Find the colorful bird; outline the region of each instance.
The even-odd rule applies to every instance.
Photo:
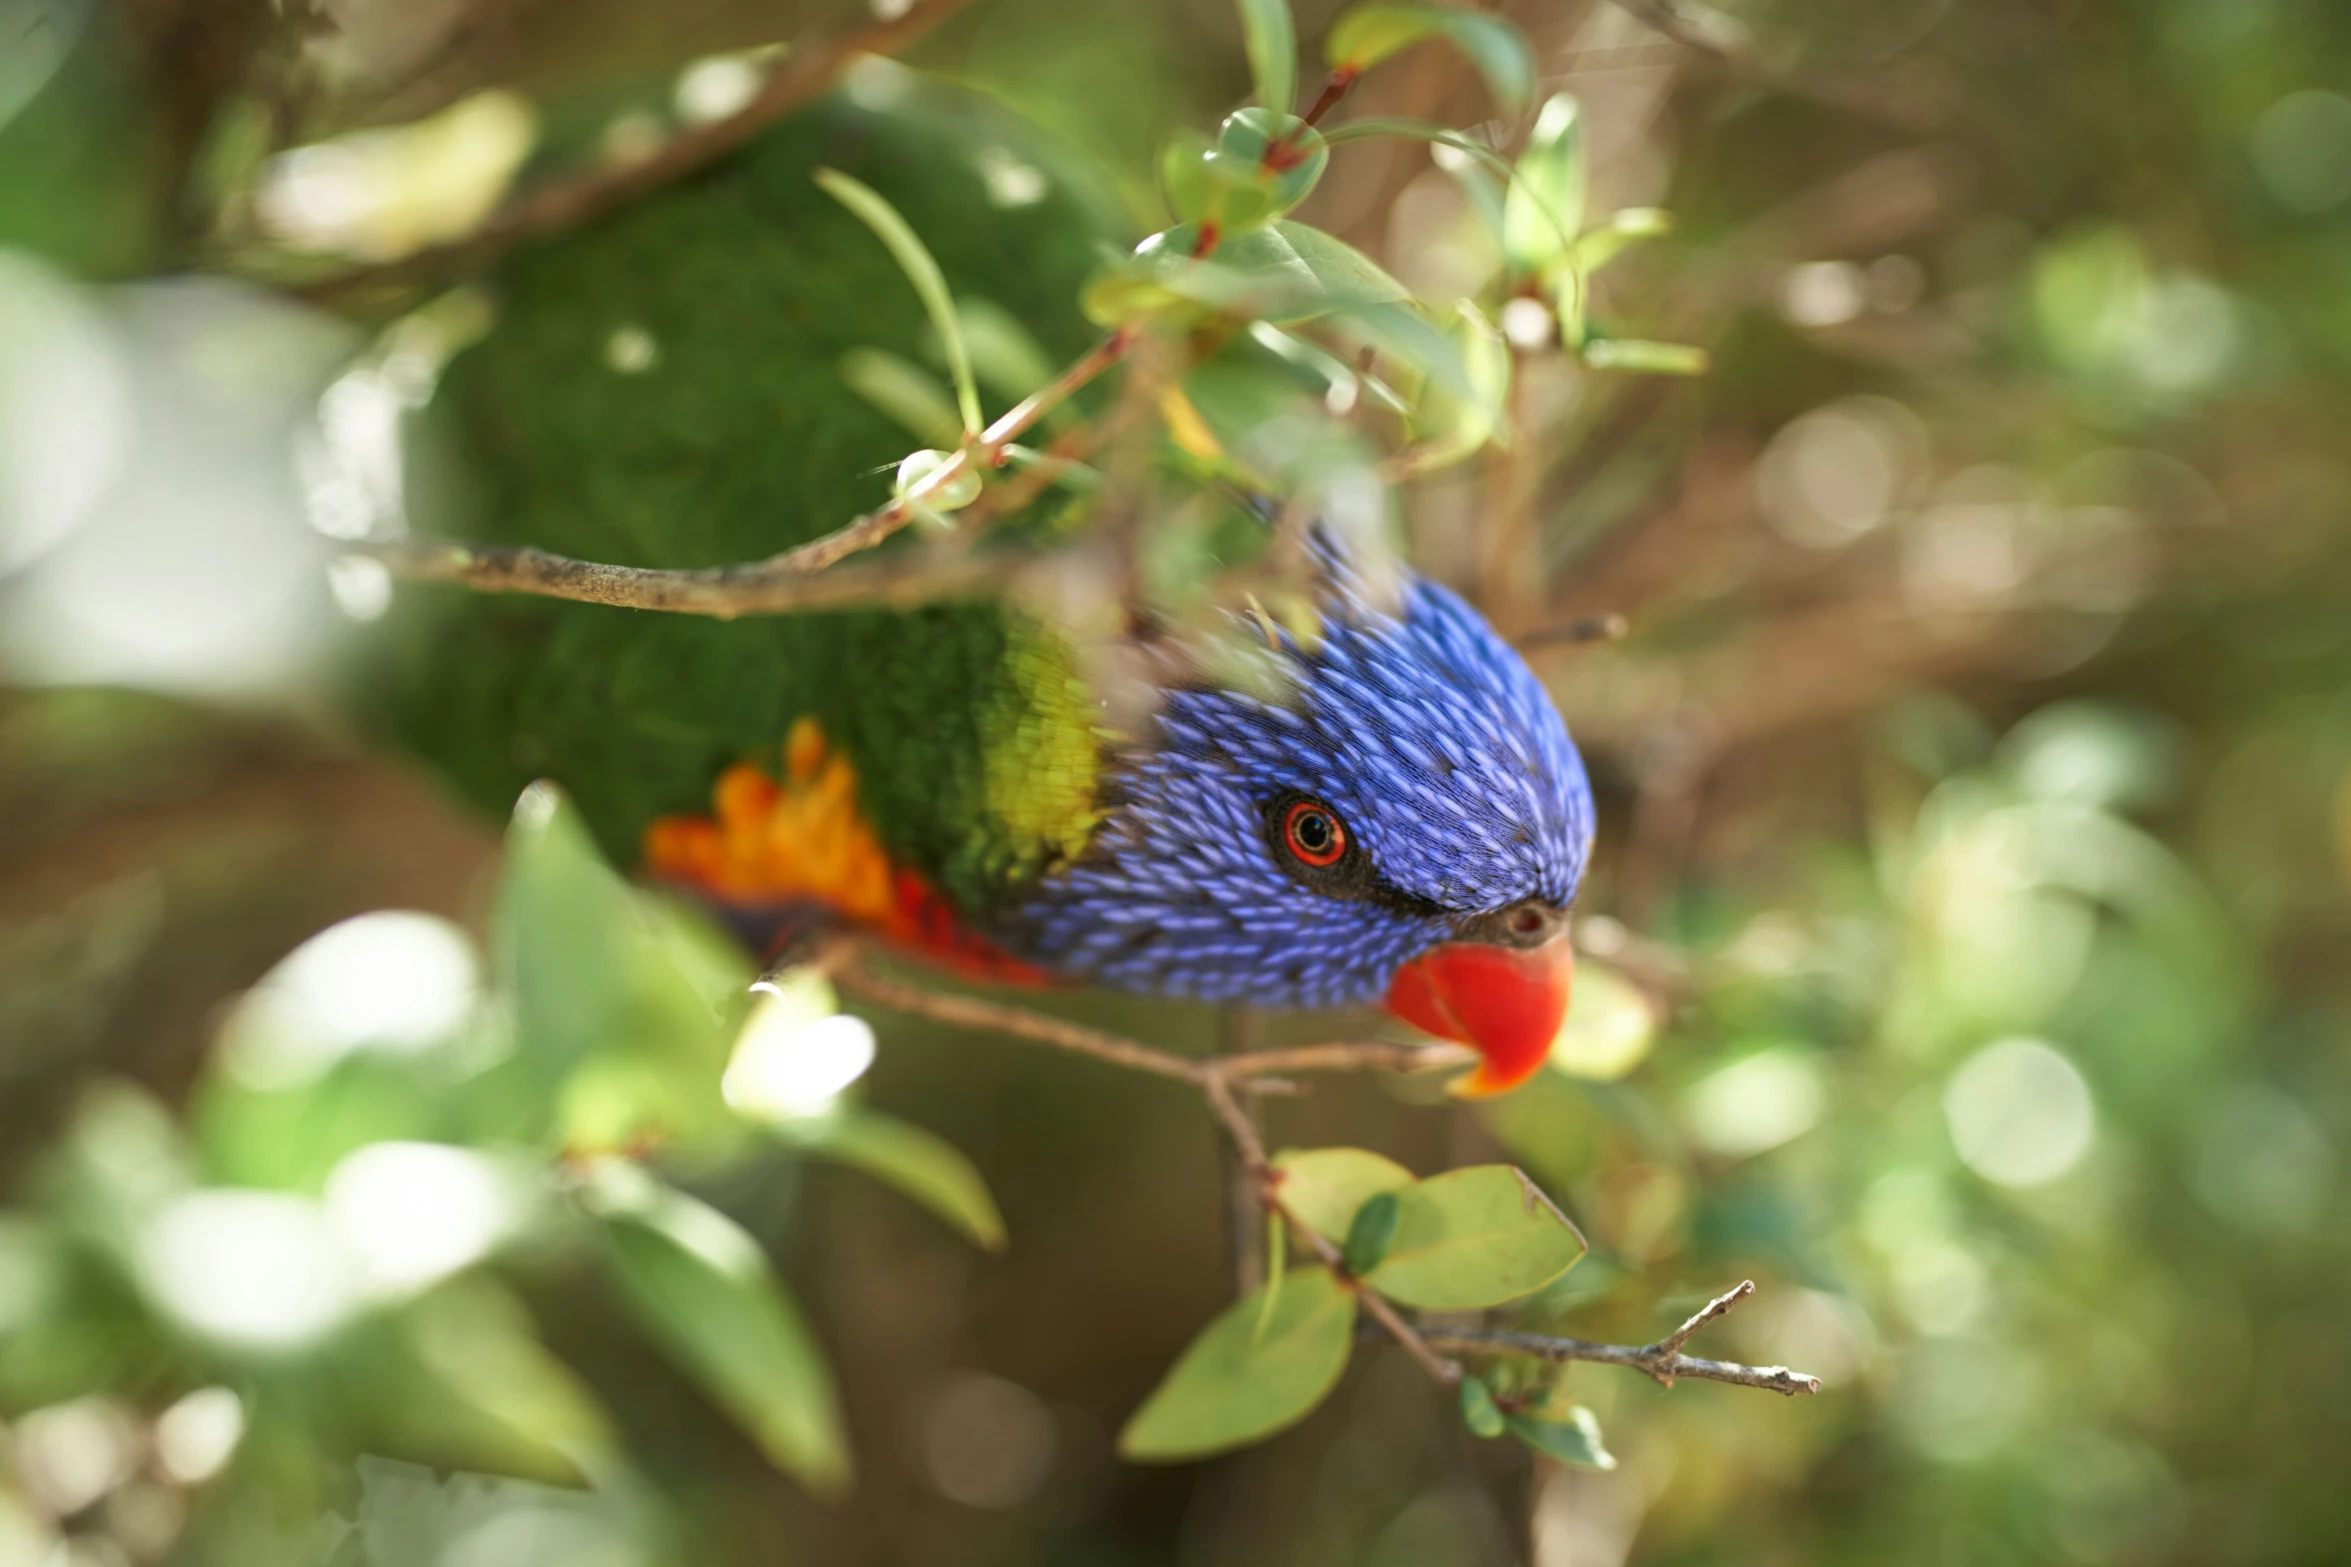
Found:
[[[1105,674],[1057,624],[1006,601],[721,622],[439,590],[407,607],[386,711],[395,729],[486,807],[502,808],[539,775],[564,783],[609,849],[652,879],[689,888],[757,932],[815,909],[972,973],[1225,1003],[1325,1008],[1373,1003],[1480,1056],[1464,1092],[1509,1089],[1539,1068],[1564,1018],[1572,966],[1565,922],[1592,840],[1594,811],[1583,766],[1560,718],[1524,662],[1454,593],[1411,575],[1377,589],[1319,533],[1315,625],[1305,633],[1242,616],[1265,665],[1249,682],[1170,675],[1112,731]],[[820,256],[860,244],[853,224],[805,185],[812,163],[858,156],[937,247],[961,225],[1010,217],[960,205],[956,182],[890,168],[890,137],[865,124],[852,147],[807,128],[771,139],[730,169],[509,263],[497,329],[453,364],[438,405],[482,491],[480,535],[629,564],[684,567],[764,556],[845,517],[802,480],[904,439],[807,371],[906,323],[810,297]],[[731,245],[726,297],[663,277],[658,259]],[[614,322],[655,347],[616,371],[600,353]]]

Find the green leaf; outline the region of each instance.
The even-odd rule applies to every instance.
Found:
[[[1353,307],[1388,307],[1410,296],[1400,283],[1359,251],[1306,225],[1283,221],[1237,233],[1222,243],[1211,259],[1194,259],[1200,229],[1187,223],[1148,237],[1134,252],[1088,286],[1084,305],[1096,321],[1118,321],[1185,302],[1222,314],[1294,322]]]
[[[1499,1437],[1505,1430],[1504,1416],[1487,1384],[1476,1375],[1464,1375],[1460,1385],[1460,1408],[1465,1425],[1477,1436],[1488,1439]]]
[[[879,349],[860,347],[845,352],[838,365],[839,378],[857,395],[929,447],[955,446],[961,437],[958,411],[947,389],[921,367],[897,355]]]
[[[1585,273],[1596,271],[1634,244],[1645,239],[1663,236],[1672,232],[1673,220],[1670,212],[1657,208],[1629,208],[1617,211],[1603,223],[1577,238],[1572,246],[1572,260],[1577,269]]]
[[[1007,1241],[1002,1217],[979,1172],[956,1147],[926,1130],[877,1112],[838,1108],[830,1113],[778,1122],[771,1129],[775,1138],[793,1149],[854,1167],[891,1185],[989,1251],[1001,1251]]]
[[[495,959],[504,990],[512,1001],[520,1049],[548,1070],[560,1073],[612,1035],[614,1020],[627,1006],[637,927],[629,889],[602,859],[577,813],[556,785],[544,782],[531,785],[518,800],[509,829],[494,923]]]
[[[1376,1269],[1385,1257],[1398,1223],[1399,1201],[1395,1191],[1384,1191],[1372,1195],[1356,1212],[1349,1226],[1343,1249],[1343,1265],[1349,1274],[1362,1278]]]
[[[599,1162],[582,1193],[583,1204],[600,1220],[624,1298],[644,1327],[757,1442],[772,1462],[820,1496],[839,1495],[851,1484],[852,1466],[831,1373],[796,1307],[752,1237],[730,1218],[620,1160]]]
[[[1390,358],[1412,367],[1448,396],[1461,402],[1477,404],[1487,401],[1461,347],[1415,309],[1393,304],[1363,304],[1338,307],[1330,313],[1356,336]],[[1488,416],[1498,422],[1502,409],[1488,405]]]
[[[1346,1239],[1357,1211],[1374,1195],[1401,1190],[1414,1182],[1410,1171],[1379,1154],[1363,1149],[1343,1147],[1284,1151],[1272,1160],[1276,1176],[1275,1194],[1292,1220],[1335,1244]]]
[[[1636,373],[1694,376],[1706,374],[1711,358],[1705,349],[1693,346],[1634,339],[1595,338],[1584,345],[1581,357],[1591,368],[1620,370]]]
[[[1573,96],[1561,92],[1546,101],[1517,165],[1519,176],[1505,195],[1503,245],[1507,261],[1521,274],[1538,274],[1562,260],[1582,222],[1586,187],[1585,154],[1579,108]]]
[[[1547,1057],[1549,1067],[1569,1076],[1597,1081],[1614,1081],[1626,1075],[1646,1057],[1660,1025],[1657,1005],[1639,988],[1613,968],[1597,960],[1579,960],[1569,1011]]]
[[[1475,64],[1499,104],[1509,115],[1520,113],[1531,98],[1536,78],[1535,58],[1521,30],[1502,17],[1463,6],[1442,4],[1365,4],[1348,11],[1333,24],[1325,40],[1326,58],[1335,71],[1358,73],[1423,40],[1437,36],[1450,42]]]
[[[1425,392],[1416,425],[1425,441],[1414,460],[1415,472],[1427,472],[1468,457],[1495,440],[1510,437],[1504,419],[1515,362],[1508,344],[1469,300],[1461,300],[1450,334],[1475,395],[1465,400],[1439,387]]]
[[[1261,187],[1270,191],[1277,212],[1287,212],[1305,200],[1326,170],[1329,160],[1328,143],[1321,133],[1301,118],[1252,106],[1236,112],[1221,123],[1216,147],[1217,155],[1251,174]]]
[[[1561,1462],[1609,1471],[1617,1467],[1617,1459],[1604,1448],[1598,1422],[1587,1407],[1575,1406],[1564,1420],[1544,1420],[1516,1414],[1506,1418],[1507,1429],[1535,1450]]]
[[[1258,102],[1266,108],[1287,114],[1295,100],[1297,71],[1295,30],[1287,0],[1236,0]]]
[[[1456,130],[1417,119],[1398,117],[1369,117],[1350,121],[1327,132],[1325,139],[1330,145],[1383,136],[1425,141],[1461,153],[1510,186],[1526,179],[1522,171],[1485,144]],[[1489,181],[1466,178],[1475,172],[1458,165],[1447,168],[1464,187],[1498,237],[1505,223],[1501,193]],[[1560,227],[1555,235],[1563,251],[1576,241],[1572,233]],[[1627,209],[1640,212],[1655,212],[1659,209]],[[1538,210],[1550,210],[1538,202]]]
[[[1229,155],[1196,131],[1183,131],[1170,138],[1161,151],[1160,175],[1162,187],[1173,215],[1186,224],[1213,227],[1221,233],[1253,228],[1272,218],[1280,208],[1277,194],[1255,160]]]
[[[1357,1298],[1325,1267],[1294,1270],[1282,1283],[1273,1310],[1259,1332],[1262,1290],[1230,1305],[1193,1342],[1119,1436],[1119,1451],[1130,1460],[1168,1461],[1202,1457],[1263,1439],[1303,1418],[1330,1392],[1347,1362],[1354,1334]]]
[[[942,271],[924,243],[893,205],[871,187],[837,170],[822,167],[813,174],[817,184],[845,206],[882,240],[914,287],[944,348],[966,434],[977,434],[983,422],[976,384],[960,321]]]
[[[1398,1224],[1384,1261],[1365,1281],[1384,1295],[1413,1307],[1435,1310],[1478,1309],[1531,1294],[1562,1274],[1584,1254],[1585,1243],[1572,1224],[1520,1171],[1504,1164],[1459,1169],[1425,1180],[1399,1194]]]

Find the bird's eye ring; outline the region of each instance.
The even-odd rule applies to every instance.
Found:
[[[1283,814],[1282,837],[1285,847],[1303,864],[1320,870],[1334,865],[1346,854],[1347,840],[1345,830],[1334,813],[1324,806],[1311,800],[1301,800],[1290,804]]]

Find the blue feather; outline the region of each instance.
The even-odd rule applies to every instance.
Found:
[[[1519,656],[1456,594],[1422,579],[1407,579],[1393,612],[1372,605],[1346,562],[1325,556],[1331,596],[1318,646],[1277,633],[1290,694],[1278,703],[1235,689],[1182,689],[1166,694],[1152,738],[1119,760],[1114,780],[1119,803],[1084,854],[1040,879],[997,923],[996,937],[1017,954],[1051,970],[1118,990],[1280,1006],[1336,1006],[1376,1002],[1399,966],[1452,935],[1463,920],[1536,898],[1564,908],[1575,892],[1592,842],[1594,811],[1584,765],[1548,697]],[[1303,795],[1332,809],[1377,874],[1371,895],[1337,896],[1298,877],[1279,857],[1264,826],[1270,803]]]

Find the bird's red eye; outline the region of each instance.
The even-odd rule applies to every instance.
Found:
[[[1287,808],[1283,820],[1283,835],[1287,848],[1304,864],[1317,868],[1325,868],[1337,863],[1346,851],[1346,833],[1335,816],[1325,807],[1310,801],[1298,801]]]

